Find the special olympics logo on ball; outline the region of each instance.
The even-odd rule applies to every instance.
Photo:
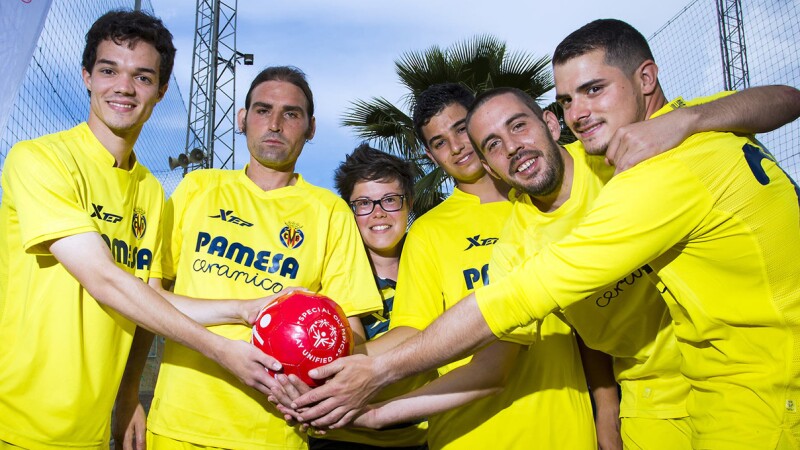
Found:
[[[325,350],[329,350],[333,348],[338,338],[338,333],[336,327],[327,320],[323,319],[319,319],[312,324],[308,330],[309,334],[313,340],[313,348],[324,348]]]
[[[331,362],[338,358],[352,353],[353,345],[353,337],[347,317],[341,307],[329,298],[322,295],[300,291],[294,291],[280,297],[272,304],[261,311],[253,324],[251,342],[267,354],[282,362],[282,373],[296,375],[311,387],[319,385],[322,381],[313,379],[308,376],[308,371]],[[273,376],[274,372],[268,369]]]

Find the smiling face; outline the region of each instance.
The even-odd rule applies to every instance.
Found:
[[[246,135],[251,165],[257,164],[276,171],[292,172],[306,141],[313,137],[315,129],[314,117],[309,118],[307,108],[308,101],[300,88],[289,82],[270,80],[260,84],[252,90],[250,107],[239,111],[238,119],[240,128]]]
[[[637,83],[637,75],[628,76],[618,67],[606,63],[604,50],[595,50],[553,66],[556,90],[556,100],[563,106],[565,122],[583,144],[589,154],[605,154],[611,138],[618,128],[644,120],[646,116],[645,98],[642,89]]]
[[[556,140],[560,131],[557,119],[547,110],[541,119],[514,94],[506,93],[492,97],[473,111],[469,125],[469,132],[478,146],[491,172],[511,186],[532,196],[539,197],[553,194],[561,185],[564,174],[564,162]]]
[[[427,145],[426,154],[448,174],[454,178],[457,183],[472,183],[487,175],[471,144],[466,129],[466,121],[467,109],[460,104],[454,103],[447,106],[438,114],[432,117],[428,123],[421,128]]]
[[[406,231],[410,209],[407,201],[403,201],[403,205],[400,210],[392,212],[385,212],[380,205],[375,205],[373,211],[369,214],[355,217],[361,236],[370,254],[375,254],[387,257],[400,257],[401,243]],[[358,199],[379,200],[389,195],[404,195],[400,182],[396,180],[390,181],[360,181],[355,183],[350,199],[351,202]]]
[[[144,41],[114,43],[110,40],[104,40],[97,46],[97,57],[91,73],[84,68],[82,72],[83,81],[90,94],[90,114],[87,122],[91,130],[102,142],[106,136],[115,135],[134,143],[144,124],[149,118],[155,105],[160,101],[167,89],[167,84],[159,89],[159,78],[160,56],[154,46]]]

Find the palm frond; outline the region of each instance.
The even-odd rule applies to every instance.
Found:
[[[410,51],[402,54],[395,62],[396,73],[408,92],[403,98],[404,110],[382,98],[374,98],[368,101],[356,100],[342,117],[342,125],[354,128],[357,135],[379,148],[413,161],[422,174],[415,186],[417,197],[411,214],[417,217],[443,200],[452,189],[453,181],[439,168],[432,165],[424,155],[423,148],[414,135],[413,124],[407,112],[413,110],[417,96],[434,83],[459,82],[477,93],[496,87],[507,86],[520,88],[538,100],[553,87],[552,75],[549,69],[549,56],[538,58],[523,52],[508,52],[505,42],[489,34],[475,36],[456,43],[444,49],[436,45],[421,51]],[[562,126],[564,137],[571,136],[567,128]]]
[[[521,89],[533,97],[538,100],[542,95],[553,88],[553,81],[552,74],[549,67],[550,63],[550,58],[546,56],[537,59],[527,53],[515,52],[508,55],[503,61],[501,66],[499,75],[495,77],[495,82],[501,85],[517,87]]]
[[[342,115],[342,125],[354,128],[357,136],[374,144],[381,149],[405,158],[415,157],[418,153],[417,149],[419,145],[414,135],[412,122],[408,115],[384,98],[374,98],[370,101],[357,100],[351,103],[351,107]]]
[[[448,196],[448,180],[452,180],[440,167],[436,167],[428,172],[415,183],[414,192],[415,190],[415,199],[412,209],[412,213],[415,218],[420,216],[442,202]]]
[[[401,82],[415,97],[428,87],[434,84],[446,82],[458,78],[459,66],[452,64],[445,51],[434,45],[425,51],[417,52],[406,52],[395,62],[396,72]]]

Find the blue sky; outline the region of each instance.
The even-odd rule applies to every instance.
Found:
[[[690,0],[664,0],[660,2],[576,0],[567,3],[514,0],[477,1],[473,0],[413,0],[401,1],[362,0],[271,2],[259,0],[238,0],[238,51],[255,54],[255,66],[237,66],[236,108],[242,108],[247,87],[259,70],[269,65],[296,65],[307,74],[315,98],[317,133],[312,142],[306,145],[296,168],[310,182],[331,189],[333,169],[359,142],[352,130],[340,126],[341,117],[352,100],[380,97],[399,103],[405,93],[394,72],[394,62],[403,52],[423,50],[433,45],[444,47],[476,35],[489,33],[505,41],[511,51],[526,51],[538,56],[550,55],[558,42],[573,30],[594,19],[610,17],[626,20],[648,37],[688,5]],[[193,42],[195,0],[151,0],[156,14],[163,19],[174,35],[178,51],[175,72],[184,99],[188,101]],[[237,143],[236,166],[242,167],[248,158],[245,141],[240,137]]]

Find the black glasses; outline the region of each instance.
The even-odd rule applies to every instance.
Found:
[[[372,213],[376,205],[380,205],[385,212],[392,212],[400,210],[403,206],[405,195],[395,194],[391,194],[385,196],[378,200],[373,200],[366,198],[359,198],[348,203],[356,216],[364,216]]]

